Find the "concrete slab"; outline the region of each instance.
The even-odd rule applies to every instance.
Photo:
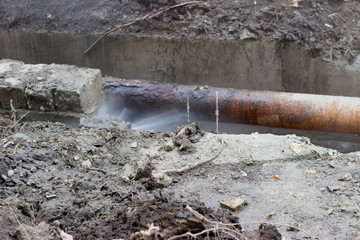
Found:
[[[50,65],[42,64],[30,65],[19,61],[7,60],[0,60],[0,108],[5,109],[10,109],[10,99],[13,99],[15,108],[19,108],[45,112],[57,111],[62,112],[92,113],[99,107],[103,100],[101,71],[97,69],[83,68],[79,68],[75,66],[51,64]]]
[[[13,61],[1,60],[0,63],[0,108],[5,109],[10,109],[10,100],[13,99],[13,103],[15,108],[21,108],[25,109],[27,106],[25,96],[25,92],[24,94],[26,84],[22,81],[12,76],[12,72],[19,70],[19,61]]]

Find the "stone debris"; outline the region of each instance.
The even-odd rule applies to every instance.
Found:
[[[170,151],[174,149],[175,147],[173,143],[174,142],[168,141],[164,144],[164,150],[166,151]]]
[[[239,197],[235,197],[228,199],[224,201],[220,202],[220,206],[224,208],[228,209],[232,211],[234,211],[238,210],[244,206],[245,202],[246,201]]]
[[[33,141],[30,137],[25,134],[21,133],[17,133],[13,135],[12,134],[11,139],[15,142],[31,142]]]
[[[138,143],[137,142],[133,142],[130,144],[130,148],[137,148],[138,147]]]
[[[346,173],[344,176],[338,179],[340,181],[348,181],[352,180],[353,177],[352,176],[350,173]]]
[[[296,143],[290,143],[289,148],[295,153],[300,153],[302,150],[302,148],[300,144]]]
[[[341,190],[341,187],[339,186],[326,186],[326,188],[329,192],[333,192],[336,191]]]
[[[86,160],[81,163],[81,164],[84,168],[88,168],[92,167],[92,165],[90,161],[88,160]]]
[[[14,170],[8,170],[8,174],[7,172],[8,177],[12,177],[14,174]]]

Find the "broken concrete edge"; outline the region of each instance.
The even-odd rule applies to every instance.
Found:
[[[23,62],[6,59],[0,60],[0,108],[10,110],[10,100],[12,99],[15,108],[26,109],[44,112],[50,112],[57,111],[62,112],[91,113],[95,112],[103,103],[105,99],[102,90],[102,78],[100,69],[83,68],[79,68],[73,65],[43,64],[26,64]]]

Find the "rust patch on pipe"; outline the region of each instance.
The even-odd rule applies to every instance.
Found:
[[[219,91],[219,101],[220,121],[276,127],[313,130],[360,134],[360,98],[322,95],[289,93],[280,92],[211,88],[206,88],[195,86],[173,84],[134,80],[125,80],[110,78],[104,78],[104,90],[108,98],[120,98],[128,104],[134,104],[146,108],[150,106],[156,106],[158,109],[185,108],[187,95],[189,98],[192,111],[198,112],[206,115],[210,118],[215,119],[215,92]]]

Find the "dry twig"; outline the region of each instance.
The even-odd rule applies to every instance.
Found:
[[[188,210],[198,218],[202,221],[206,223],[217,225],[224,227],[231,226],[239,226],[249,224],[267,224],[277,226],[282,226],[292,228],[304,233],[305,234],[311,238],[312,240],[316,240],[316,238],[306,231],[298,227],[292,225],[286,224],[277,223],[267,222],[248,222],[232,223],[228,224],[220,222],[212,221],[208,219],[204,216],[198,212],[187,205],[186,208]],[[198,236],[202,234],[197,235]],[[190,236],[188,235],[187,235],[185,236]]]
[[[181,238],[186,237],[196,238],[204,234],[204,233],[215,232],[220,230],[223,233],[230,235],[236,240],[245,239],[243,235],[228,228],[219,227],[216,227],[212,228],[206,229],[200,232],[196,233],[187,232],[183,234],[170,237],[168,240],[172,240]],[[238,236],[239,234],[241,238],[237,238],[233,235],[225,232],[225,231],[229,231],[230,229],[230,232],[235,232]]]
[[[226,225],[220,222],[212,221],[211,221],[201,214],[187,205],[186,208],[188,210],[203,222],[209,225],[211,225],[211,227],[202,231],[198,233],[194,233],[188,232],[184,234],[171,237],[167,240],[172,240],[184,237],[189,237],[196,238],[200,236],[205,233],[208,233],[213,232],[219,239],[223,239],[222,234],[230,236],[232,239],[239,240],[246,240],[246,237],[241,234],[241,233],[234,230],[225,226]]]
[[[87,170],[91,170],[101,172],[104,174],[108,173],[107,172],[107,171],[102,169],[89,167],[90,168],[86,168]]]
[[[20,222],[12,208],[10,204],[5,200],[4,200],[8,206],[10,210],[14,216],[17,222],[25,234],[29,240],[31,240],[31,238],[27,232],[24,228],[22,224]]]
[[[213,224],[217,222],[215,222],[211,221],[201,214],[195,210],[193,209],[188,205],[187,204],[186,209],[189,211],[198,218],[202,221],[204,222]]]
[[[20,122],[29,112],[30,111],[27,112],[19,118],[16,122],[16,124]]]
[[[181,173],[194,169],[212,161],[217,158],[222,151],[224,146],[224,141],[221,139],[217,139],[221,142],[221,146],[219,150],[214,156],[209,159],[193,165],[188,166],[178,169],[171,169],[159,171],[166,174],[173,173]]]
[[[346,23],[346,20],[338,13],[333,13],[327,16],[331,18],[334,16],[337,16]]]
[[[17,125],[16,114],[16,110],[13,105],[13,101],[11,98],[10,102],[11,112],[11,118],[13,119],[14,123],[13,125],[15,133],[17,133]]]
[[[98,42],[110,34],[122,28],[127,27],[141,21],[148,20],[153,18],[163,13],[172,9],[177,8],[183,6],[193,4],[204,3],[206,2],[200,1],[189,1],[191,2],[186,2],[174,5],[169,7],[163,8],[158,9],[156,12],[152,13],[150,13],[140,18],[138,18],[133,21],[129,23],[123,24],[119,26],[109,30],[98,38],[95,42],[88,47],[83,53],[84,55],[88,53]]]
[[[13,156],[15,156],[17,151],[19,148],[21,143],[18,143],[15,147],[13,152]]]

